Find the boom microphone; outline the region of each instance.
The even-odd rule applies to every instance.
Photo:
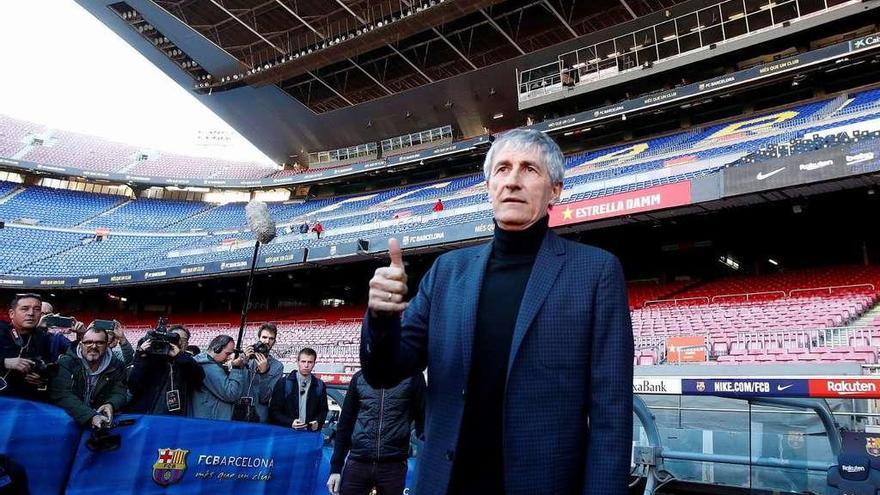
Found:
[[[266,203],[256,200],[251,200],[246,206],[245,211],[246,221],[249,228],[256,236],[256,240],[242,307],[238,337],[236,343],[236,356],[241,352],[241,346],[252,292],[254,273],[257,262],[260,245],[270,242],[276,237],[276,225],[269,213]]]
[[[269,213],[266,203],[256,200],[252,200],[246,204],[245,212],[247,224],[250,230],[255,233],[258,241],[262,244],[268,243],[276,237],[276,225]]]

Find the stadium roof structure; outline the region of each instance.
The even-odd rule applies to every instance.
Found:
[[[76,0],[80,4],[277,162],[304,160],[305,153],[350,146],[450,124],[462,138],[522,125],[525,119],[517,108],[516,72],[555,60],[560,52],[583,46],[585,36],[648,17],[663,16],[696,2],[676,0],[452,0]]]

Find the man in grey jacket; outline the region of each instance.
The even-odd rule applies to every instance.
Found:
[[[231,420],[234,403],[240,398],[245,376],[245,370],[235,367],[228,369],[225,365],[234,353],[235,349],[235,343],[233,338],[227,335],[216,336],[209,344],[207,350],[194,358],[204,371],[205,377],[201,387],[193,391],[192,404],[193,412],[192,416],[196,418],[222,420]]]

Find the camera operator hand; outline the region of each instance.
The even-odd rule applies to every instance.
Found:
[[[113,331],[119,344],[124,344],[127,340],[125,335],[124,328],[120,322],[114,320],[115,326]]]
[[[4,359],[4,365],[5,369],[15,371],[26,374],[30,372],[30,371],[34,365],[34,362],[28,359],[19,357],[17,358],[8,358]]]
[[[47,381],[43,379],[40,375],[36,373],[30,372],[25,375],[24,380],[28,384],[36,386],[41,386],[46,385]]]
[[[151,343],[151,339],[147,339],[143,340],[138,348],[138,351],[148,351],[150,348]]]
[[[257,366],[257,371],[261,374],[265,374],[269,369],[269,362],[267,357],[259,353],[254,353],[255,359]]]
[[[254,355],[253,345],[249,345],[235,359],[230,362],[230,367],[246,367],[249,359]]]
[[[99,429],[104,426],[108,426],[111,424],[111,420],[102,414],[97,414],[91,418],[91,423],[92,428]]]
[[[86,331],[84,323],[74,319],[74,321],[73,325],[71,329],[76,335],[80,336],[84,335]]]
[[[57,315],[49,314],[43,314],[37,324],[38,327],[47,328],[47,324],[46,326],[45,321],[48,317],[52,316],[56,316]]]
[[[106,417],[108,423],[112,423],[114,414],[113,407],[110,403],[104,404],[97,409],[97,412],[104,417]]]

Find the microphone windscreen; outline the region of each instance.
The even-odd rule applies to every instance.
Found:
[[[256,200],[251,200],[246,206],[245,211],[247,223],[250,230],[254,233],[261,244],[269,243],[276,235],[276,225],[269,213],[266,203]]]

